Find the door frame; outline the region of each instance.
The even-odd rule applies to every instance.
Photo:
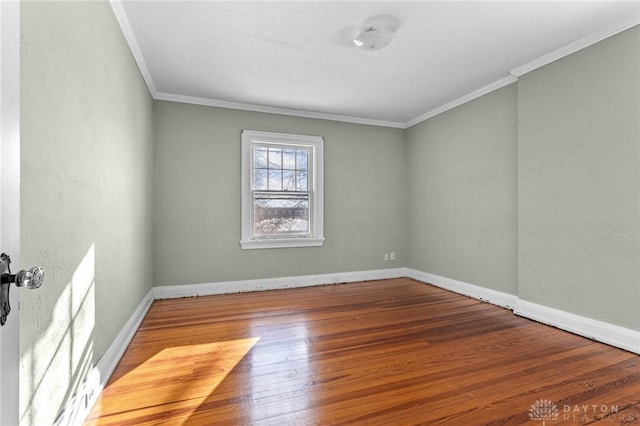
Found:
[[[20,235],[20,2],[16,0],[0,0],[0,250],[10,254],[14,266],[20,264],[20,249],[19,245]],[[0,328],[0,426],[16,426],[19,422],[19,375],[20,371],[19,352],[19,293],[13,285],[10,292],[12,310],[5,325]]]

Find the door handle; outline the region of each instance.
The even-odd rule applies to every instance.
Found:
[[[30,289],[36,289],[40,287],[44,280],[44,269],[40,267],[34,267],[27,270],[20,270],[17,274],[12,274],[10,268],[11,258],[3,252],[0,256],[0,325],[4,325],[11,310],[9,295],[10,284],[13,283],[18,287],[24,287]]]

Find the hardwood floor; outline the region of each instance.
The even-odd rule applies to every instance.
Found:
[[[407,279],[388,280],[263,292],[155,301],[85,424],[90,425],[390,425],[429,424],[474,425],[523,425],[640,424],[640,356],[601,344],[513,315],[510,311]]]

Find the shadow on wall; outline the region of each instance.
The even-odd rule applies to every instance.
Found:
[[[49,423],[51,419],[56,418],[78,390],[93,367],[93,336],[95,324],[95,244],[91,244],[69,280],[60,293],[52,310],[49,323],[40,334],[39,338],[25,351],[21,354],[21,388],[21,394],[30,396],[29,401],[21,401],[20,422],[26,424],[38,424]],[[47,283],[45,278],[44,286],[56,284]]]

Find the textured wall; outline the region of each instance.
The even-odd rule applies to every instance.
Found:
[[[52,423],[89,368],[97,362],[152,285],[152,114],[152,101],[108,2],[21,2],[22,58],[22,139],[21,222],[22,266],[41,265],[46,269],[46,281],[38,291],[23,291],[21,296],[21,423],[27,425],[46,425]]]
[[[519,295],[523,299],[588,317],[640,330],[640,136],[640,28],[636,27],[530,73],[520,78],[518,86],[519,245]]]
[[[157,285],[187,284],[364,270],[403,266],[405,251],[404,225],[405,221],[405,158],[403,130],[394,129],[158,101],[154,109],[156,198],[155,209],[155,281]],[[241,133],[244,129],[324,136],[325,164],[325,243],[323,247],[281,249],[241,250],[240,245],[240,175]],[[395,250],[398,256],[395,261],[384,262],[383,253]]]
[[[488,94],[412,127],[407,132],[408,183],[409,193],[408,250],[410,256],[406,266],[419,270],[513,294],[517,294],[517,231],[516,158],[517,154],[516,103],[517,88],[514,84]]]
[[[363,270],[405,266],[513,294],[530,301],[640,330],[640,231],[640,142],[639,31],[638,27],[524,76],[516,83],[404,130],[190,105],[151,100],[108,3],[104,2],[22,2],[22,161],[21,218],[22,266],[41,265],[47,269],[46,283],[39,291],[21,293],[21,417],[23,425],[49,424],[109,345],[154,283],[160,286]],[[311,248],[248,250],[240,249],[240,134],[245,129],[317,135],[325,137],[325,246]],[[396,251],[396,261],[383,262],[383,252]]]

